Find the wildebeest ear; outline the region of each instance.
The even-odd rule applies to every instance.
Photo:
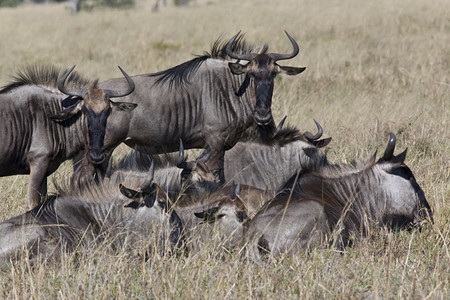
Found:
[[[130,111],[136,108],[138,104],[126,102],[115,102],[110,100],[110,102],[112,106],[113,109],[124,111]]]
[[[119,188],[121,193],[126,197],[130,199],[134,199],[141,196],[143,194],[140,192],[136,191],[132,189],[130,189],[121,184],[119,184]]]
[[[228,64],[231,71],[234,75],[240,75],[247,72],[249,64],[245,65],[244,66],[239,63],[233,63],[229,62]]]
[[[49,117],[51,120],[57,122],[62,122],[77,114],[77,113],[81,111],[83,104],[82,98],[74,104],[62,110],[61,112]]]
[[[403,152],[396,156],[393,156],[393,158],[391,160],[392,163],[403,163],[406,158],[407,152],[407,147]]]
[[[320,148],[327,146],[331,141],[333,139],[330,137],[328,138],[327,138],[320,140],[309,142],[312,143],[315,147]]]
[[[125,205],[124,206],[125,208],[129,208],[138,209],[143,206],[141,202],[134,200],[132,200],[130,201]]]
[[[194,215],[198,218],[202,219],[205,221],[210,221],[214,219],[214,215],[218,212],[219,208],[220,207],[215,207],[206,210],[202,212],[194,212]]]
[[[279,66],[278,64],[279,70],[279,72],[288,75],[296,75],[301,73],[307,68],[305,67],[297,67],[283,66]]]

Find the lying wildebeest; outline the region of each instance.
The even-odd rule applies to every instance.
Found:
[[[132,151],[119,162],[118,166],[110,176],[111,180],[130,184],[144,175],[149,166],[154,165],[155,169],[154,181],[168,194],[174,209],[181,218],[188,239],[186,244],[190,250],[199,250],[199,243],[206,241],[211,236],[211,222],[216,233],[218,232],[224,242],[222,245],[226,247],[235,243],[237,238],[242,236],[242,224],[250,217],[254,216],[261,206],[268,200],[273,198],[274,193],[249,186],[228,186],[224,187],[216,183],[213,175],[203,161],[186,161],[182,144],[180,142],[180,151],[178,157],[168,155],[160,156],[148,154],[142,152]]]
[[[33,261],[38,253],[44,258],[52,258],[57,257],[63,252],[72,252],[76,247],[98,245],[105,240],[114,249],[121,249],[125,245],[133,247],[135,241],[147,240],[151,231],[156,231],[159,226],[162,231],[169,229],[168,237],[170,243],[176,244],[180,242],[182,227],[180,219],[175,212],[170,210],[167,195],[152,180],[152,171],[148,171],[146,178],[134,181],[131,187],[126,187],[119,182],[106,179],[100,184],[87,181],[72,182],[65,187],[58,186],[58,195],[49,197],[44,203],[23,214],[0,223],[0,266],[17,258],[22,253],[26,253]]]
[[[264,46],[260,53],[253,53],[250,47],[245,45],[238,33],[225,45],[221,45],[220,40],[215,43],[210,54],[206,54],[164,71],[153,74],[145,74],[132,77],[137,86],[134,92],[125,99],[138,105],[129,118],[118,118],[108,124],[104,148],[110,153],[121,141],[132,147],[137,145],[155,148],[155,153],[176,151],[181,137],[187,149],[210,146],[211,152],[207,165],[223,182],[223,158],[225,150],[232,148],[243,135],[248,134],[248,130],[273,134],[275,127],[271,112],[272,96],[275,76],[279,73],[295,76],[306,69],[280,66],[275,62],[292,58],[298,54],[299,48],[294,39],[286,33],[293,47],[293,51],[288,54],[268,53],[268,47]],[[99,88],[108,89],[122,87],[126,84],[123,79],[112,79],[99,83]],[[248,62],[244,66],[232,59]]]
[[[200,198],[204,198],[209,195],[218,194],[229,195],[235,192],[234,185],[223,186],[217,183],[212,172],[208,167],[205,162],[200,159],[193,161],[186,161],[184,154],[184,149],[183,144],[180,140],[180,149],[177,157],[168,154],[160,155],[154,155],[140,151],[131,151],[124,157],[120,161],[114,172],[110,176],[117,181],[126,181],[128,177],[133,180],[142,176],[151,165],[155,165],[155,171],[154,180],[169,196],[173,201],[177,201],[180,197],[187,196],[201,202]],[[239,189],[238,197],[246,208],[246,213],[252,217],[266,201],[272,198],[275,194],[273,190],[267,190],[256,188],[252,186],[238,183]]]
[[[278,191],[292,175],[292,170],[299,170],[313,164],[316,157],[318,149],[327,145],[332,140],[330,138],[318,140],[324,131],[317,121],[318,133],[314,136],[308,132],[301,134],[289,134],[289,141],[284,142],[279,139],[275,142],[271,144],[264,144],[252,142],[239,142],[231,149],[225,153],[225,182],[236,182],[265,190]],[[287,131],[296,131],[292,128],[286,128]]]
[[[343,246],[350,245],[351,241],[367,235],[374,227],[382,226],[398,228],[419,224],[428,216],[432,219],[432,213],[423,191],[416,181],[412,172],[404,162],[406,155],[406,151],[394,157],[396,139],[394,134],[390,133],[390,138],[383,156],[375,163],[375,156],[367,162],[348,165],[331,165],[326,160],[326,156],[322,156],[315,164],[293,176],[285,185],[285,190],[267,203],[247,225],[246,239],[249,243],[250,256],[257,261],[263,256],[291,253],[317,245],[325,239],[331,239],[334,232],[335,244]]]
[[[144,176],[146,172],[152,165],[155,169],[154,180],[168,195],[171,199],[175,199],[181,194],[186,192],[191,193],[205,193],[218,190],[220,186],[215,180],[214,176],[207,167],[204,160],[186,161],[183,144],[180,140],[180,147],[178,156],[168,153],[157,155],[146,152],[144,148],[140,151],[132,150],[119,161],[116,167],[112,167],[111,163],[109,164],[106,176],[122,181],[131,178],[131,180]],[[207,155],[202,158],[207,159]]]
[[[88,89],[82,87],[88,85],[88,81],[75,74],[69,78],[69,88],[65,87],[64,83],[71,70],[62,75],[58,69],[48,66],[41,67],[30,67],[17,75],[13,82],[3,87],[0,91],[0,138],[2,142],[0,146],[0,176],[6,176],[18,174],[30,174],[27,197],[30,210],[39,203],[41,193],[45,196],[47,187],[46,177],[55,171],[63,161],[72,158],[89,146],[88,159],[94,163],[100,163],[104,157],[102,153],[104,130],[107,118],[111,111],[118,115],[124,110],[130,110],[136,107],[135,104],[115,102],[108,100],[114,97],[122,97],[131,93],[134,89],[134,83],[126,73],[121,69],[126,79],[127,87],[122,91],[100,90],[91,84]],[[75,97],[68,97],[56,91],[56,87]]]

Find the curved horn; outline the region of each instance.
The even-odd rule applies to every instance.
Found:
[[[240,60],[244,60],[251,61],[257,55],[253,53],[241,54],[234,53],[232,50],[232,46],[239,35],[241,31],[239,31],[227,44],[225,50],[228,56]]]
[[[323,129],[319,123],[315,120],[314,121],[318,130],[318,132],[314,135],[310,132],[308,131],[304,133],[304,137],[305,136],[307,140],[311,142],[316,140],[320,138],[321,137],[323,133]]]
[[[184,148],[181,137],[180,139],[180,142],[179,155],[177,159],[176,164],[177,167],[182,169],[191,171],[193,170],[195,166],[195,162],[186,162],[184,159]]]
[[[197,161],[203,163],[207,163],[211,155],[211,149],[209,145],[210,144],[206,144],[206,146],[204,150],[200,156],[200,157],[197,158]]]
[[[240,195],[240,191],[241,185],[239,182],[235,188],[235,184],[233,180],[231,187],[230,196],[231,200],[236,200]]]
[[[184,148],[183,143],[181,137],[180,140],[179,155],[176,162],[177,167],[182,167],[182,165],[184,161]]]
[[[396,136],[391,132],[389,132],[389,140],[383,156],[382,159],[386,161],[390,161],[392,159],[396,143]]]
[[[149,170],[145,179],[142,185],[141,186],[141,190],[147,189],[152,183],[154,176],[154,163],[152,159],[152,161]]]
[[[87,89],[82,89],[72,90],[65,87],[65,82],[70,73],[73,71],[76,65],[75,65],[70,69],[68,70],[58,79],[57,84],[58,89],[63,93],[72,96],[78,96],[83,98],[87,91]]]
[[[105,90],[105,91],[109,96],[110,98],[123,97],[128,95],[134,91],[135,87],[134,81],[131,78],[119,65],[118,67],[126,79],[128,84],[128,89],[127,89],[123,91],[119,91]]]
[[[279,133],[281,131],[287,117],[287,114],[279,123],[276,128],[275,135]]]
[[[295,57],[299,52],[299,47],[296,41],[290,36],[286,30],[285,29],[285,33],[291,42],[293,47],[294,48],[292,53],[288,54],[284,54],[272,53],[268,55],[275,61],[289,59]]]

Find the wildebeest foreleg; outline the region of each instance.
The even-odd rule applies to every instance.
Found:
[[[36,163],[34,162],[30,164],[30,175],[28,189],[27,194],[28,204],[28,208],[31,209],[35,207],[40,203],[41,197],[41,192],[45,197],[47,190],[47,184],[46,177],[48,162],[42,161]]]

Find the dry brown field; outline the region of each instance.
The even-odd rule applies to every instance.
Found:
[[[63,261],[41,263],[31,267],[25,259],[0,272],[0,299],[314,299],[449,299],[450,255],[449,251],[450,227],[450,130],[450,5],[447,0],[362,1],[356,0],[285,0],[281,1],[255,0],[196,0],[188,7],[176,7],[171,4],[152,13],[153,1],[138,0],[134,8],[123,10],[101,8],[72,15],[67,4],[28,5],[16,8],[0,8],[0,85],[5,85],[20,67],[32,64],[51,64],[64,68],[77,64],[76,70],[89,78],[107,79],[120,76],[118,64],[131,74],[156,72],[181,63],[208,50],[219,36],[230,37],[241,29],[248,41],[258,45],[268,43],[272,52],[291,52],[291,46],[283,31],[287,30],[299,43],[301,51],[297,57],[279,64],[307,67],[306,71],[298,76],[277,76],[273,102],[274,117],[278,121],[286,114],[289,122],[304,130],[314,131],[313,117],[323,125],[325,136],[334,138],[327,148],[331,162],[348,162],[355,158],[367,159],[377,150],[382,153],[390,131],[397,135],[397,153],[408,147],[407,162],[422,187],[433,210],[435,223],[409,232],[377,232],[343,253],[328,247],[258,264],[248,261],[243,252],[222,250],[220,241],[213,239],[198,253],[186,256],[170,256],[155,252],[147,263],[141,257],[125,253],[110,253],[102,247],[67,255]],[[27,176],[0,177],[0,221],[25,212]],[[51,177],[61,180],[70,176],[70,164],[65,164]],[[124,147],[119,147],[116,156],[128,150]]]

